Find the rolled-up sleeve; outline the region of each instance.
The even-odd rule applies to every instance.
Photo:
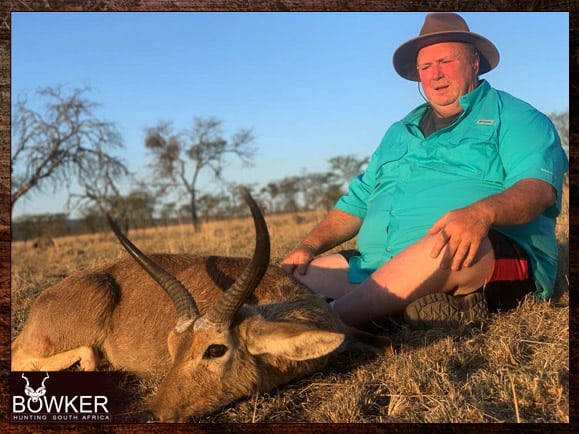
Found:
[[[568,169],[568,160],[562,148],[557,130],[549,118],[525,103],[518,101],[507,106],[511,109],[503,112],[502,126],[499,138],[499,153],[506,172],[505,186],[509,187],[524,179],[530,178],[542,180],[552,185],[557,191],[557,202],[544,213],[554,218],[561,210],[562,186],[562,176]]]
[[[376,171],[378,163],[378,159],[376,153],[374,153],[371,158],[369,163],[365,171],[354,178],[351,182],[348,188],[348,192],[341,197],[336,203],[335,208],[353,215],[361,219],[364,219],[366,215],[368,199],[375,186],[376,180]]]

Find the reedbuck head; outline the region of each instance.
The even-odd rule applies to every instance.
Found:
[[[247,191],[242,189],[242,193],[251,210],[256,230],[255,254],[241,275],[205,313],[201,314],[189,290],[174,277],[150,259],[122,234],[116,224],[110,221],[113,230],[124,247],[133,257],[163,288],[174,304],[177,314],[177,322],[169,334],[167,343],[172,365],[151,402],[150,409],[154,420],[167,421],[185,421],[191,416],[198,416],[209,413],[237,399],[261,391],[266,391],[295,377],[310,372],[316,361],[338,348],[343,343],[345,336],[339,331],[317,327],[311,321],[277,320],[265,319],[256,306],[244,304],[257,287],[268,268],[270,255],[270,246],[267,226],[258,206]]]

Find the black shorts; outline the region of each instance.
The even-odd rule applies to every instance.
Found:
[[[491,230],[488,236],[494,251],[495,257],[492,270],[487,282],[481,289],[485,296],[490,311],[505,310],[516,307],[523,298],[529,293],[535,292],[536,288],[530,262],[528,256],[521,246],[513,240],[495,230]]]
[[[534,292],[536,288],[533,277],[530,262],[527,254],[518,243],[495,230],[490,230],[488,236],[494,251],[494,258],[493,267],[485,285],[479,289],[485,296],[490,311],[506,310],[516,307],[527,294]],[[348,262],[354,256],[360,256],[360,251],[353,249],[338,251]]]

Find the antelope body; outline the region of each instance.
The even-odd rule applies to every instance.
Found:
[[[242,191],[252,211],[257,233],[255,253],[252,259],[181,254],[143,255],[113,224],[113,229],[133,258],[127,258],[99,270],[72,275],[54,286],[43,291],[34,302],[23,330],[12,344],[12,371],[40,370],[49,371],[65,369],[78,362],[83,370],[96,370],[102,356],[115,368],[131,372],[141,377],[165,376],[149,405],[153,418],[162,421],[182,421],[209,413],[236,399],[258,392],[263,392],[324,367],[331,353],[357,347],[385,351],[384,342],[348,328],[334,315],[324,300],[278,267],[269,265],[269,239],[264,219],[249,193]]]

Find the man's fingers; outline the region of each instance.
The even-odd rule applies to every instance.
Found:
[[[432,258],[437,258],[446,245],[448,243],[449,239],[448,235],[444,232],[444,228],[438,232],[438,235],[435,243],[431,250],[430,254]]]
[[[445,222],[444,217],[443,217],[433,224],[433,226],[429,229],[427,233],[431,235],[434,235],[438,233],[443,230],[446,223]]]
[[[463,263],[463,266],[468,267],[470,267],[473,263],[480,247],[480,242],[476,243],[472,242],[474,243],[471,243],[469,249],[468,254],[465,259]]]
[[[293,264],[284,262],[284,263],[281,264],[281,268],[286,272],[290,274],[292,274],[296,266]]]
[[[306,274],[309,263],[300,263],[296,268],[296,272],[301,275],[305,275]]]
[[[301,275],[305,275],[309,266],[309,264],[313,258],[313,256],[308,249],[297,248],[285,258],[282,262],[281,266],[283,270],[290,274],[297,273]]]
[[[465,259],[469,253],[470,247],[470,243],[463,242],[457,248],[452,259],[452,270],[457,271],[461,269],[464,264]]]

